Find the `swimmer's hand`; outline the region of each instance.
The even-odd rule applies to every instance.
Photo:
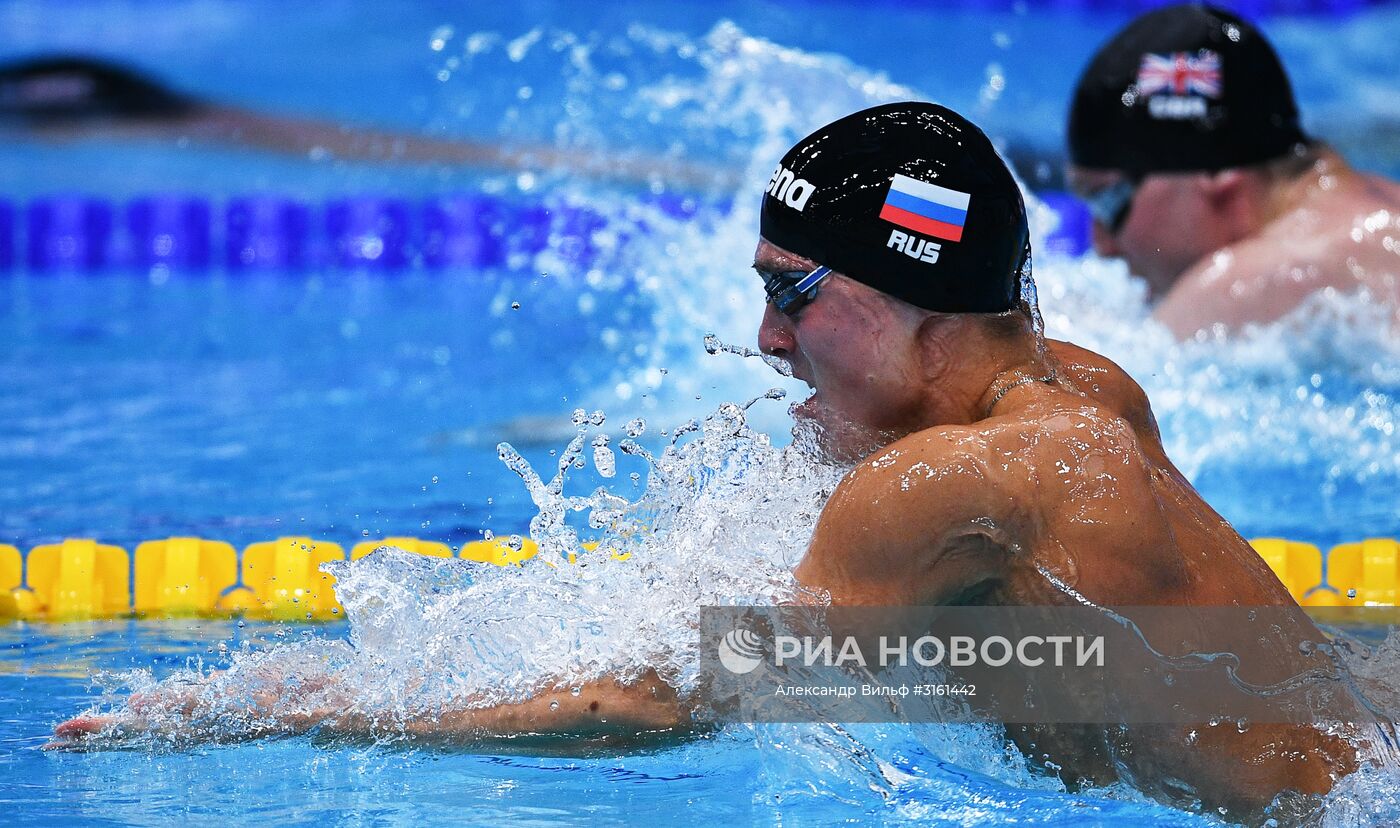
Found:
[[[166,683],[149,692],[133,693],[122,710],[108,714],[85,713],[56,725],[53,738],[42,747],[46,750],[89,750],[116,747],[143,736],[160,738],[173,746],[201,741],[226,741],[303,732],[331,716],[334,711],[326,702],[340,700],[331,676],[301,681],[289,688],[277,680],[246,688],[233,703],[233,694],[218,687],[217,680],[225,674],[216,672],[190,682]],[[319,703],[313,707],[306,702],[313,698]]]
[[[57,725],[52,739],[41,748],[45,750],[80,750],[139,734],[152,732],[158,729],[157,723],[191,715],[196,703],[201,683],[164,687],[151,692],[134,694],[129,698],[125,709],[119,713],[105,714],[84,713]]]

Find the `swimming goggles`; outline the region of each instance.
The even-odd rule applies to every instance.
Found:
[[[1129,215],[1136,192],[1141,182],[1139,178],[1125,178],[1090,195],[1080,195],[1094,219],[1111,233],[1117,234]]]
[[[819,266],[810,272],[800,270],[780,272],[773,272],[755,268],[764,281],[767,302],[773,304],[778,311],[788,316],[794,316],[803,308],[816,298],[818,285],[832,272],[831,267]]]

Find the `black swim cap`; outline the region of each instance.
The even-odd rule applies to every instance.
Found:
[[[770,242],[920,308],[946,313],[1003,312],[1019,305],[1021,267],[1028,267],[1029,248],[1026,212],[1017,183],[985,135],[976,126],[948,108],[929,103],[907,102],[879,106],[849,115],[814,132],[787,152],[769,182],[761,211],[761,235]]]
[[[1213,171],[1259,163],[1281,156],[1307,140],[1300,127],[1291,87],[1276,53],[1258,30],[1230,12],[1203,5],[1176,5],[1140,15],[1096,54],[1079,81],[1069,116],[1070,160],[1081,167],[1120,170],[1138,175],[1171,171]]]
[[[199,108],[197,102],[132,69],[103,59],[74,56],[38,58],[0,65],[0,122],[14,120],[43,126],[70,123],[91,119],[166,119],[187,116]]]

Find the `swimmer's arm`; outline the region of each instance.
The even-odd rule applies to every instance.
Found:
[[[147,121],[104,127],[107,133],[133,133],[140,136],[176,134],[183,138],[239,144],[279,152],[352,161],[395,163],[467,165],[497,170],[561,171],[609,181],[643,185],[663,180],[675,185],[702,188],[733,187],[741,183],[733,173],[718,166],[669,157],[566,149],[546,146],[492,144],[460,138],[389,132],[291,116],[274,116],[229,106],[203,104],[177,122]]]
[[[842,481],[822,512],[807,553],[795,572],[798,581],[812,591],[828,594],[833,605],[923,606],[953,603],[998,580],[1007,568],[1006,548],[1020,516],[1015,513],[1015,499],[989,471],[984,447],[970,447],[948,435],[924,433],[894,444],[863,462]]]
[[[545,740],[556,747],[573,740],[589,740],[646,737],[684,736],[695,729],[690,705],[653,671],[648,671],[639,681],[628,683],[609,678],[583,685],[576,695],[572,689],[547,691],[518,703],[417,714],[405,720],[380,721],[360,714],[331,717],[319,728],[322,734],[349,737],[385,735],[405,735],[417,741],[448,744],[467,745],[499,739],[529,737]]]
[[[583,685],[576,695],[571,689],[544,692],[519,703],[482,707],[463,707],[403,715],[367,713],[357,709],[351,689],[326,683],[298,690],[317,693],[318,704],[309,707],[300,699],[265,691],[247,695],[247,708],[236,712],[257,722],[236,732],[237,739],[295,735],[310,732],[341,738],[407,737],[416,741],[468,746],[501,738],[535,737],[561,743],[574,739],[683,736],[694,730],[690,705],[652,670],[633,683],[606,679]],[[47,749],[89,749],[143,734],[161,735],[177,742],[229,741],[229,735],[218,732],[218,721],[227,717],[200,717],[198,710],[209,701],[201,696],[208,680],[201,684],[187,685],[134,695],[122,713],[106,715],[83,714],[58,725]]]

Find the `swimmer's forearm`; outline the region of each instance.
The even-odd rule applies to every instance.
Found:
[[[322,734],[345,736],[386,736],[405,735],[419,741],[466,744],[495,738],[529,736],[565,738],[570,737],[587,738],[687,732],[693,727],[690,706],[653,672],[649,671],[639,682],[624,684],[610,678],[585,685],[576,694],[571,690],[547,691],[520,703],[419,713],[407,717],[374,717],[361,713],[347,713],[328,717],[317,724]],[[306,723],[287,723],[294,727]]]

